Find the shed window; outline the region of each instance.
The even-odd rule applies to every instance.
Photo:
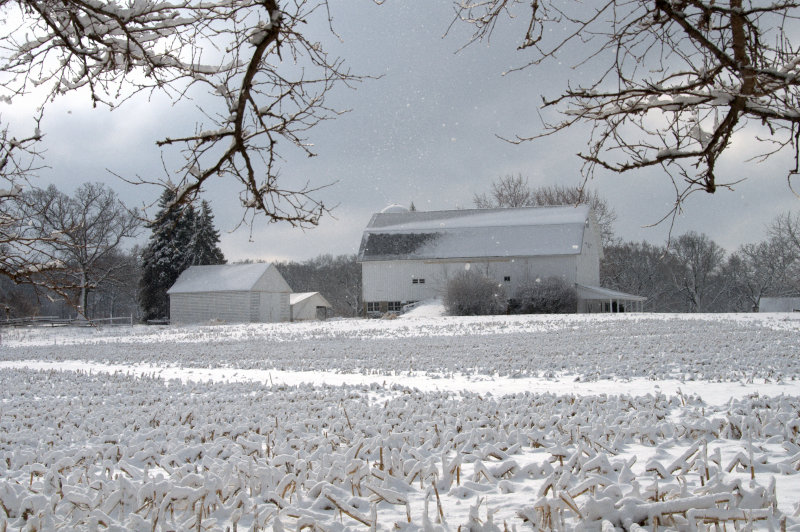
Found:
[[[423,278],[416,278],[412,279],[412,284],[425,284],[425,279]]]
[[[504,282],[509,282],[511,281],[511,277],[509,276],[504,276]]]
[[[367,312],[379,312],[380,310],[380,306],[379,302],[366,302]]]
[[[388,311],[391,312],[398,312],[402,311],[402,302],[398,301],[394,301],[392,302],[388,302]]]

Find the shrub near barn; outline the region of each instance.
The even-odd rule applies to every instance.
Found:
[[[459,273],[447,282],[444,300],[444,305],[449,315],[459,316],[504,314],[507,308],[505,292],[502,286],[481,274],[467,270]]]
[[[554,314],[575,313],[577,309],[577,293],[575,287],[558,277],[550,277],[542,280],[538,279],[520,286],[509,303],[509,312],[516,314]]]

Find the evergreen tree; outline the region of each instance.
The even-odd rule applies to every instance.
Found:
[[[187,218],[192,224],[193,210],[173,205],[175,194],[174,189],[165,189],[159,201],[159,211],[154,220],[148,226],[152,233],[148,242],[142,253],[142,275],[139,285],[139,299],[144,321],[169,317],[169,302],[166,292],[174,283],[182,271],[188,266],[186,258],[192,231],[187,228]]]
[[[191,261],[191,265],[208,265],[223,264],[227,261],[218,245],[220,238],[219,233],[214,226],[212,213],[208,201],[202,200],[200,212],[194,221],[192,240],[190,245]]]
[[[166,292],[172,286],[183,271],[193,265],[225,264],[226,260],[218,246],[219,232],[214,228],[213,217],[209,204],[203,200],[199,214],[193,205],[174,206],[175,190],[166,189],[159,200],[159,210],[154,221],[148,226],[153,232],[142,254],[142,275],[139,286],[139,298],[144,320],[169,318],[169,299]]]

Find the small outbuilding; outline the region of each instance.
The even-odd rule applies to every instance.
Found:
[[[759,304],[759,312],[800,312],[800,297],[761,297]]]
[[[167,293],[170,299],[170,322],[184,324],[218,321],[230,323],[250,323],[289,322],[291,317],[289,297],[292,290],[275,267],[268,263],[193,266],[184,271]]]
[[[318,292],[307,292],[305,293],[294,293],[290,295],[291,321],[302,321],[327,320],[329,310],[333,306]]]

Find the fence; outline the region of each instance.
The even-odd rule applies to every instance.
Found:
[[[54,316],[33,316],[17,318],[8,318],[4,320],[0,319],[0,326],[17,327],[25,327],[38,326],[42,327],[81,326],[99,326],[103,325],[114,326],[133,326],[134,318],[132,315],[119,317],[99,318],[88,320],[82,317],[76,318],[62,318]]]

